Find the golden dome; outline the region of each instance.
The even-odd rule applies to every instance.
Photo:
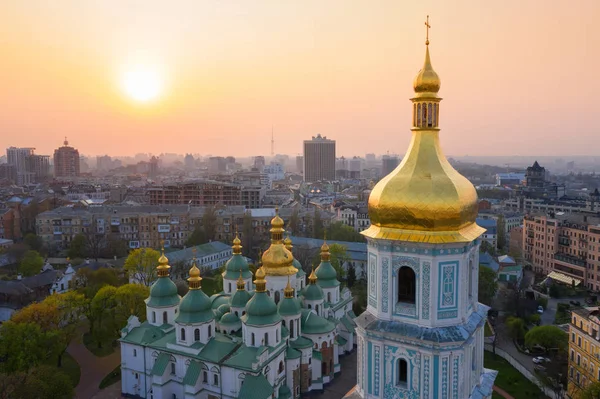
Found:
[[[317,277],[315,273],[314,266],[313,267],[311,273],[308,278],[309,280],[309,284],[316,284],[317,280]]]
[[[272,227],[270,231],[271,233],[271,246],[263,253],[261,258],[263,267],[267,276],[283,276],[296,274],[298,270],[293,265],[293,255],[289,249],[286,246],[283,240],[283,234],[285,230],[283,229],[284,223],[278,214],[278,209],[276,209],[276,216],[271,220]]]
[[[201,286],[201,282],[202,278],[200,275],[200,271],[196,264],[197,260],[194,258],[192,262],[192,266],[190,270],[189,271],[189,277],[187,280],[189,284],[189,288],[190,290],[195,289],[199,289]]]
[[[293,245],[292,241],[289,236],[284,239],[284,242],[283,242],[286,248],[291,251],[293,247]]]
[[[330,249],[326,241],[325,240],[323,244],[321,247],[321,260],[324,261],[329,261],[330,259],[330,253],[329,251]]]
[[[362,233],[368,237],[404,241],[437,243],[460,242],[469,242],[480,236],[484,230],[475,223],[478,212],[477,193],[473,185],[453,168],[443,154],[440,145],[436,118],[432,124],[412,127],[412,140],[405,156],[400,165],[373,188],[369,198],[369,213],[372,226]],[[427,46],[425,65],[415,80],[415,89],[417,96],[411,100],[418,105],[413,108],[420,111],[422,104],[434,105],[436,112],[440,99],[436,93],[440,86],[439,78],[431,66]]]
[[[265,272],[261,266],[256,272],[255,275],[255,279],[254,281],[256,289],[256,292],[264,292],[266,291],[266,287]]]
[[[294,290],[292,287],[290,283],[290,278],[288,274],[288,281],[286,286],[284,289],[284,297],[287,298],[293,298],[294,294]]]
[[[232,250],[233,254],[241,254],[241,248],[242,250],[241,242],[236,231],[236,235],[233,241],[233,243]]]
[[[167,257],[165,256],[164,251],[164,245],[161,249],[161,255],[158,260],[157,273],[159,277],[161,277],[168,276],[170,267],[168,263],[169,262]],[[143,252],[142,254],[142,258],[144,256]],[[143,249],[142,252],[144,251]]]
[[[244,290],[245,288],[245,283],[242,276],[242,272],[240,269],[240,275],[237,281],[237,289],[240,290]]]

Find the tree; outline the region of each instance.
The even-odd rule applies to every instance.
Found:
[[[478,301],[486,305],[491,306],[494,297],[495,297],[498,287],[496,279],[496,273],[492,269],[485,266],[479,266]]]
[[[192,233],[188,238],[185,243],[186,247],[191,247],[203,244],[208,242],[208,240],[204,231],[201,227],[197,226]]]
[[[323,224],[320,213],[317,207],[314,211],[313,222],[313,238],[321,239],[324,238],[324,229]]]
[[[110,285],[116,287],[122,285],[122,280],[117,273],[117,270],[108,267],[99,269],[95,271],[87,267],[82,267],[76,271],[74,279],[72,280],[73,288],[77,289],[77,291],[85,295],[85,297],[91,300],[95,295],[99,289],[106,285]]]
[[[577,393],[574,392],[570,395],[575,399],[600,399],[600,382],[595,382],[586,386],[584,389]]]
[[[132,315],[137,316],[141,323],[146,320],[146,305],[144,301],[149,295],[149,287],[139,284],[126,284],[116,289],[114,296],[114,300],[116,304],[115,315],[115,320],[117,328],[121,328],[126,325],[128,318]]]
[[[44,260],[37,251],[29,250],[25,254],[19,265],[19,272],[24,276],[32,276],[40,273],[44,263]]]
[[[339,244],[332,244],[329,246],[330,258],[330,262],[332,266],[333,266],[337,273],[337,279],[340,280],[344,279],[346,272],[343,267],[344,263],[348,262],[350,260],[347,254],[347,247],[343,245]],[[315,269],[319,265],[321,258],[320,252],[317,252],[314,256],[312,265],[315,265]]]
[[[497,249],[490,244],[490,243],[486,241],[482,241],[481,245],[480,246],[480,252],[486,252],[490,254],[492,256],[497,256]]]
[[[528,347],[532,347],[538,345],[542,347],[547,351],[555,348],[561,351],[565,350],[568,346],[568,336],[564,331],[557,327],[552,325],[547,325],[543,326],[537,326],[528,331],[525,337],[525,345]]]
[[[132,251],[127,258],[124,265],[124,269],[128,272],[130,278],[143,285],[150,286],[156,278],[156,268],[158,264],[158,260],[161,255],[158,251],[150,248],[140,248]]]
[[[40,365],[26,372],[20,372],[7,376],[7,380],[0,388],[0,397],[5,398],[13,398],[22,399],[27,398],[46,399],[69,398],[74,397],[73,383],[67,374],[54,367],[46,365]],[[0,374],[0,380],[5,379]]]
[[[115,296],[117,289],[111,286],[105,286],[99,290],[91,301],[91,311],[94,316],[95,326],[92,334],[97,343],[98,348],[102,348],[102,341],[107,338],[114,336],[115,328],[115,311],[116,303]]]
[[[347,225],[342,222],[335,222],[329,227],[327,237],[332,240],[344,241],[351,242],[364,242],[365,240],[361,234],[357,232],[351,227]]]
[[[35,234],[33,233],[29,233],[24,237],[23,241],[31,250],[38,251],[38,252],[42,250],[43,246],[43,240]]]
[[[206,208],[204,213],[202,217],[202,221],[203,229],[205,233],[207,240],[211,241],[215,239],[216,234],[217,222],[217,212],[216,207],[210,206]]]
[[[497,221],[497,244],[498,248],[503,249],[504,249],[506,245],[505,226],[505,221],[503,216],[499,214]]]
[[[7,373],[11,373],[19,371],[26,371],[35,366],[45,361],[53,354],[54,346],[54,333],[43,331],[41,327],[34,323],[17,323],[13,321],[6,321],[0,328],[0,360],[0,371]]]
[[[353,265],[351,264],[349,264],[347,272],[346,283],[348,287],[348,288],[352,288],[356,280],[356,271]]]
[[[71,258],[83,258],[87,257],[87,237],[83,234],[77,234],[73,239],[70,244],[68,252],[68,256]]]
[[[300,223],[299,218],[299,212],[297,208],[294,208],[294,209],[291,215],[288,228],[289,228],[290,233],[295,236],[299,234]]]
[[[128,254],[129,248],[127,242],[119,237],[117,234],[110,234],[106,239],[106,244],[105,256],[110,258],[115,257],[120,258],[125,256]]]
[[[511,316],[506,319],[506,325],[508,328],[510,336],[515,340],[521,340],[525,333],[525,323],[523,319]]]

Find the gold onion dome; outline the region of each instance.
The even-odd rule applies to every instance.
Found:
[[[187,280],[189,284],[189,289],[191,290],[196,289],[200,289],[201,288],[201,284],[202,278],[200,275],[200,271],[196,264],[197,262],[196,258],[194,258],[192,262],[192,266],[190,270],[189,271],[189,277]]]
[[[264,271],[268,276],[284,276],[296,274],[298,270],[293,264],[294,259],[291,251],[287,248],[283,240],[284,227],[284,222],[279,216],[277,207],[276,209],[276,214],[271,223],[271,245],[263,254],[261,258]]]
[[[443,154],[439,141],[438,115],[440,98],[436,94],[440,86],[440,81],[431,64],[428,46],[427,46],[424,66],[415,79],[414,86],[417,96],[412,99],[414,113],[411,143],[400,165],[391,173],[382,179],[373,189],[369,198],[369,213],[372,225],[362,234],[371,238],[416,242],[441,243],[469,242],[480,236],[484,230],[476,224],[478,209],[476,190],[470,182],[453,168]]]
[[[164,245],[161,249],[161,255],[158,260],[157,273],[159,277],[161,277],[168,276],[170,267],[168,263],[169,263],[169,261],[164,252]]]
[[[237,281],[237,289],[240,290],[244,290],[245,288],[245,281],[244,281],[242,276],[242,272],[240,270],[240,275]]]
[[[241,242],[236,231],[236,235],[233,241],[233,243],[232,250],[233,254],[241,254],[241,248],[242,250]]]
[[[265,292],[266,290],[266,283],[265,276],[266,276],[265,272],[261,266],[256,272],[255,275],[255,279],[254,281],[256,289],[256,292]]]
[[[294,295],[294,290],[291,285],[289,275],[288,277],[288,281],[286,286],[284,289],[284,297],[287,298],[292,298]]]

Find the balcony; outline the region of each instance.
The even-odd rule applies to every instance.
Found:
[[[555,260],[574,265],[581,267],[586,267],[586,261],[574,256],[561,253],[557,253],[553,256]]]

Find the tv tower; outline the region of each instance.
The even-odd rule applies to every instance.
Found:
[[[275,145],[274,138],[273,127],[272,125],[272,129],[271,146],[271,156],[274,156],[274,143]]]

